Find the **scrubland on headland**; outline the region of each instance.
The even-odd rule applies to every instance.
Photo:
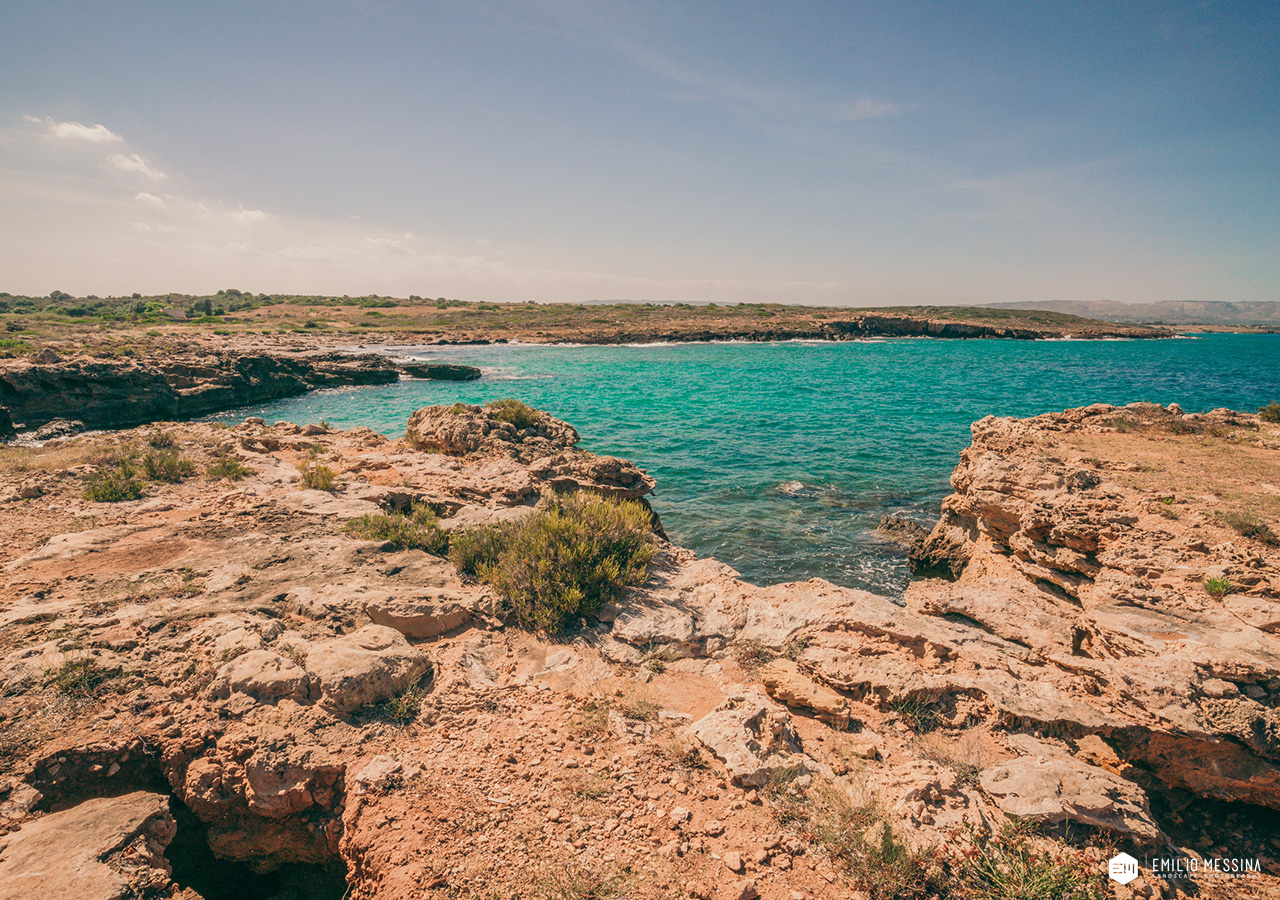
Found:
[[[845,340],[871,336],[997,337],[1024,339],[1059,337],[1164,337],[1172,333],[1165,328],[1108,322],[1053,312],[946,306],[858,309],[766,303],[715,305],[636,303],[599,304],[470,302],[456,299],[266,295],[231,289],[204,296],[176,294],[111,298],[75,298],[58,291],[47,297],[20,297],[0,293],[0,352],[16,357],[47,345],[62,353],[85,351],[101,357],[136,356],[200,347],[314,348],[364,343],[483,343],[507,341],[604,344],[669,341],[822,339]]]
[[[403,440],[315,423],[163,423],[0,450],[0,535],[5,536],[0,673],[0,896],[345,897],[1045,898],[1274,896],[1280,888],[1280,744],[1280,556],[1280,425],[1260,415],[1136,404],[976,422],[937,526],[925,534],[898,527],[921,577],[900,601],[815,580],[760,588],[668,541],[645,501],[656,483],[633,463],[580,450],[573,426],[516,403],[427,407],[412,415]],[[1150,858],[1256,858],[1262,872],[1234,880],[1157,878]],[[1140,877],[1123,886],[1107,878],[1107,860],[1123,849],[1142,862]],[[53,853],[75,866],[29,865]]]

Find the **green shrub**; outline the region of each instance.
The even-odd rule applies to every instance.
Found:
[[[603,604],[620,598],[626,588],[643,582],[655,549],[650,539],[651,521],[648,510],[633,501],[615,501],[585,492],[567,496],[548,495],[533,515],[518,523],[459,536],[451,556],[458,568],[491,584],[507,603],[519,625],[552,633],[562,630],[574,616],[595,614]]]
[[[915,850],[899,839],[878,809],[870,805],[858,806],[833,793],[825,798],[822,807],[812,819],[817,825],[819,842],[826,850],[832,862],[845,876],[851,886],[873,900],[922,900],[927,897],[945,897],[951,895],[951,886],[931,853]]]
[[[1280,422],[1280,403],[1273,401],[1266,406],[1259,409],[1258,414],[1263,421],[1270,422]]]
[[[512,399],[504,399],[489,402],[484,407],[489,410],[492,417],[500,421],[511,424],[518,430],[530,427],[538,421],[539,412],[520,401]]]
[[[51,687],[59,693],[77,699],[86,699],[94,696],[102,685],[114,675],[105,670],[92,658],[67,659],[57,668],[51,671],[46,679],[46,686]]]
[[[143,485],[138,475],[136,466],[129,459],[121,459],[113,466],[99,471],[87,479],[84,494],[85,499],[96,502],[119,502],[139,499],[143,494]]]
[[[492,526],[483,526],[450,535],[449,558],[452,564],[462,573],[471,577],[483,579],[483,573],[489,571],[496,563],[509,542],[508,531]]]
[[[396,513],[363,515],[347,522],[343,531],[367,540],[391,542],[404,549],[417,549],[438,555],[445,553],[449,547],[449,534],[440,528],[438,518],[430,508],[424,504],[415,503],[408,514]]]
[[[195,474],[195,464],[189,459],[182,456],[175,447],[149,450],[142,458],[142,467],[148,480],[175,483]]]
[[[176,442],[172,434],[164,430],[153,433],[148,439],[148,443],[152,448],[160,449],[174,447]]]
[[[1223,519],[1226,524],[1242,536],[1256,540],[1269,546],[1280,546],[1280,540],[1268,524],[1256,517],[1246,513],[1231,512],[1224,515]]]
[[[1101,900],[1110,894],[1101,872],[1078,852],[1061,845],[1047,844],[1036,846],[1026,832],[1015,827],[1006,826],[994,835],[974,835],[973,850],[960,874],[960,880],[978,896],[992,900]]]
[[[233,457],[225,456],[218,458],[206,468],[206,476],[212,479],[220,479],[225,478],[235,482],[251,474],[255,474],[256,470],[246,466]]]
[[[1219,600],[1232,592],[1233,587],[1227,578],[1219,577],[1210,577],[1204,581],[1204,588],[1209,595]]]
[[[308,461],[303,463],[300,469],[299,481],[305,488],[333,492],[340,487],[336,472],[326,465]]]

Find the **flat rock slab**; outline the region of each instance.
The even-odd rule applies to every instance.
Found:
[[[382,700],[412,687],[427,671],[430,665],[427,655],[411,646],[400,632],[382,625],[370,625],[350,634],[328,641],[313,644],[308,654],[306,668],[313,680],[313,693],[318,686],[322,703],[337,712],[351,712],[362,706]]]
[[[1007,815],[1048,823],[1059,823],[1068,819],[1101,828],[1146,843],[1160,839],[1163,834],[1152,818],[1147,796],[1138,786],[1107,771],[1061,754],[1038,742],[1026,738],[1017,747],[1032,754],[982,770],[980,777],[981,787]]]
[[[172,872],[162,853],[176,833],[176,825],[170,813],[167,796],[138,791],[121,797],[92,799],[69,809],[28,822],[18,831],[0,839],[0,900],[123,900],[166,885]],[[121,855],[129,861],[112,865],[111,855],[127,847],[135,852]]]

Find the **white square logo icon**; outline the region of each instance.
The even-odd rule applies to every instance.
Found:
[[[1109,860],[1109,875],[1111,879],[1122,885],[1126,885],[1138,877],[1139,872],[1137,859],[1125,853],[1121,853]]]

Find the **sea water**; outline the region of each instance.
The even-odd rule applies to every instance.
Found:
[[[874,532],[881,517],[889,512],[932,524],[960,452],[970,441],[970,423],[987,415],[1025,416],[1093,403],[1176,402],[1188,413],[1222,407],[1251,411],[1280,396],[1280,335],[1205,334],[1162,340],[1053,341],[892,339],[852,342],[714,343],[617,346],[510,345],[396,348],[398,355],[481,366],[483,379],[464,383],[405,380],[387,386],[335,389],[221,414],[225,421],[256,414],[267,419],[367,426],[392,436],[402,434],[409,414],[421,406],[514,397],[575,425],[586,450],[628,458],[655,476],[659,485],[652,501],[672,541],[735,566],[749,581],[764,584],[815,577],[889,594],[901,592],[908,580],[905,555]]]

